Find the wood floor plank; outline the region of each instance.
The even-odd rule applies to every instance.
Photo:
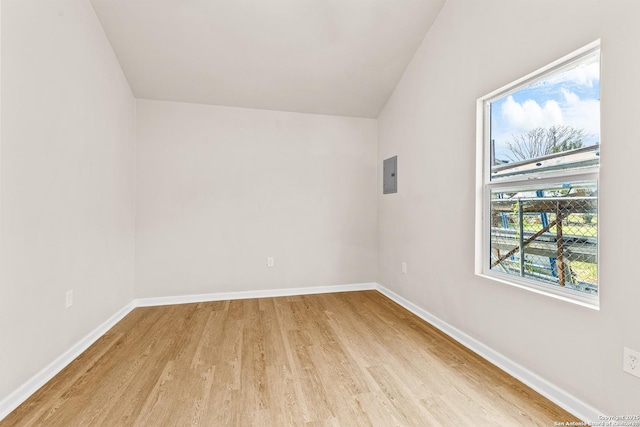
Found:
[[[293,373],[300,383],[300,391],[299,396],[304,403],[307,409],[306,413],[309,417],[308,422],[327,420],[334,417],[329,400],[327,396],[327,391],[320,380],[320,376],[310,354],[312,342],[309,336],[303,332],[294,330],[289,332],[288,336],[288,340],[293,350],[293,354],[291,364]]]
[[[146,426],[169,425],[192,426],[441,426],[460,425],[547,426],[556,421],[579,421],[562,409],[376,291],[211,302],[136,309],[1,422],[0,426]]]
[[[276,308],[272,299],[261,299],[259,322],[265,335],[264,344],[265,360],[268,365],[282,366],[288,362],[287,353],[283,351],[284,343],[283,329],[278,318]]]
[[[280,366],[274,365],[267,366],[267,373],[269,392],[271,398],[270,425],[277,426],[283,426],[302,425],[303,418],[302,409],[299,402],[300,399],[295,386],[296,381],[289,366],[285,364]]]

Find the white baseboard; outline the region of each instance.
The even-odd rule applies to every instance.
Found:
[[[135,308],[134,303],[131,302],[124,307],[83,338],[43,369],[32,377],[26,382],[12,393],[0,402],[0,421],[4,418],[69,364],[130,312]]]
[[[97,328],[78,342],[8,396],[0,401],[0,421],[4,418],[69,364],[98,339],[136,307],[140,307],[213,301],[286,296],[369,290],[374,290],[377,286],[376,282],[356,284],[295,288],[271,290],[221,293],[164,297],[135,299],[112,316]]]
[[[547,398],[562,408],[571,413],[585,422],[596,421],[604,414],[600,411],[575,397],[536,374],[532,372],[458,329],[379,284],[376,284],[376,289],[381,293],[411,312],[421,318],[471,350]]]
[[[71,362],[136,307],[141,307],[215,301],[288,296],[369,290],[376,290],[437,328],[463,345],[519,380],[569,412],[586,422],[596,420],[603,413],[576,398],[543,378],[521,366],[477,340],[381,285],[376,283],[361,283],[357,284],[282,289],[258,291],[234,292],[135,299],[128,304],[21,386],[15,391],[0,402],[0,421],[4,418]]]
[[[134,300],[135,306],[140,307],[168,305],[215,301],[276,297],[327,293],[348,292],[352,291],[373,290],[377,289],[377,283],[362,283],[358,284],[337,285],[297,288],[289,288],[269,290],[217,293],[162,297],[142,298]]]

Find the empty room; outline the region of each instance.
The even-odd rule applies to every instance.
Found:
[[[635,277],[640,227],[629,225],[638,218],[640,167],[627,164],[640,156],[640,1],[622,0],[0,0],[0,426],[289,426],[560,426],[579,425],[640,426],[640,281]]]

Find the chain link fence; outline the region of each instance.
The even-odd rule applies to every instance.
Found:
[[[491,268],[505,273],[594,294],[598,292],[597,247],[598,227],[596,186],[585,185],[581,187],[568,189],[550,189],[516,193],[500,192],[492,192],[491,203]]]

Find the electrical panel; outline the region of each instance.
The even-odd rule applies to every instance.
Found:
[[[383,161],[383,194],[397,193],[397,156],[394,156]]]

